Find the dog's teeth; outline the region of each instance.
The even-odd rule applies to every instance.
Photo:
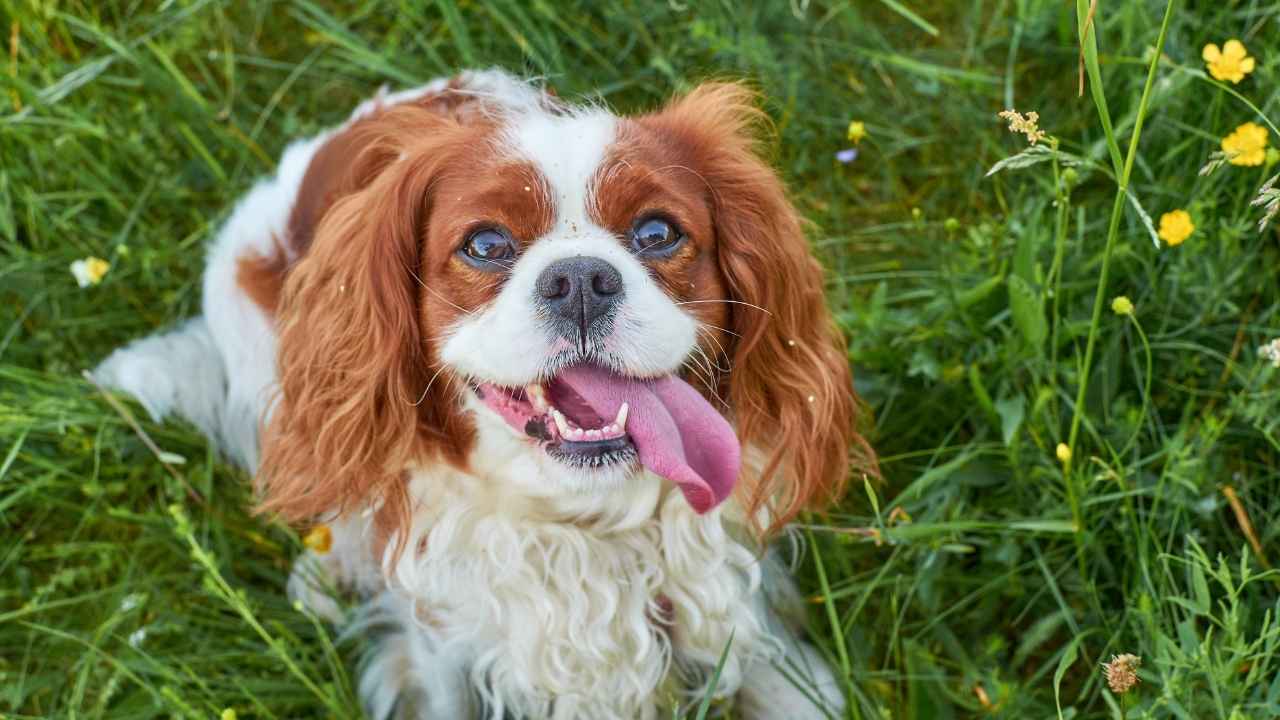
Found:
[[[549,408],[542,385],[530,384],[525,387],[526,395],[534,409],[540,413],[545,413]]]
[[[628,404],[624,402],[619,409],[613,424],[619,432],[625,431],[626,423],[628,416],[629,408]]]
[[[587,439],[592,440],[598,440],[602,439],[602,434],[601,430],[594,429],[592,430],[588,430],[585,434]]]
[[[618,435],[618,430],[617,426],[613,424],[610,424],[605,426],[600,430],[603,436],[607,438],[611,438]]]
[[[570,427],[565,417],[560,411],[553,409],[551,412],[552,417],[562,437],[572,439],[574,429]]]

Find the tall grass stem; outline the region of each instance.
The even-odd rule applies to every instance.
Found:
[[[1067,444],[1072,454],[1063,464],[1063,475],[1073,519],[1081,574],[1085,576],[1083,532],[1086,526],[1078,490],[1072,474],[1073,459],[1078,456],[1077,441],[1080,425],[1082,420],[1102,311],[1106,299],[1110,266],[1128,191],[1129,180],[1136,157],[1146,112],[1173,11],[1174,0],[1168,0],[1157,41],[1150,62],[1147,77],[1139,103],[1127,154],[1124,161],[1108,226],[1107,237],[1096,287],[1091,319],[1083,361],[1079,369],[1078,387]],[[1117,145],[1105,105],[1100,71],[1095,62],[1087,65],[1089,80],[1094,89],[1093,96],[1110,145]],[[1085,27],[1081,17],[1081,43],[1085,44],[1096,26]],[[1078,11],[1087,10],[1082,2],[1077,4]]]

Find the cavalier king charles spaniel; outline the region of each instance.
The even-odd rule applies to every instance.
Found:
[[[798,513],[836,500],[854,461],[871,470],[875,459],[855,430],[857,408],[846,350],[824,302],[823,279],[783,185],[756,149],[755,130],[764,119],[751,92],[736,84],[706,83],[649,114],[620,118],[597,104],[571,105],[530,83],[490,69],[367,100],[343,125],[287,147],[275,176],[260,182],[234,208],[207,256],[201,317],[116,351],[95,372],[99,381],[134,395],[157,420],[172,413],[190,420],[255,477],[264,512],[331,529],[332,548],[306,551],[295,564],[288,591],[311,610],[373,640],[361,674],[361,696],[374,718],[666,718],[711,693],[745,718],[838,718],[844,711],[843,688],[818,650],[800,638],[800,604],[778,551],[765,549]],[[335,587],[360,597],[350,613],[332,598]]]

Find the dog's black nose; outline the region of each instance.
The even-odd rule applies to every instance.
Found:
[[[536,293],[562,335],[585,342],[589,331],[597,320],[610,316],[623,295],[623,283],[621,275],[615,267],[598,257],[576,256],[554,261],[541,272],[536,283]]]

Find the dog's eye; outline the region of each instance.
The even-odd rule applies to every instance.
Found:
[[[662,258],[672,255],[683,243],[686,237],[675,224],[661,217],[650,217],[640,219],[634,226],[631,235],[631,245],[634,252],[641,256]]]
[[[481,269],[492,270],[505,269],[509,263],[504,262],[515,257],[515,247],[514,243],[508,234],[500,229],[486,228],[474,232],[469,235],[466,242],[461,249],[461,254],[473,265]]]

